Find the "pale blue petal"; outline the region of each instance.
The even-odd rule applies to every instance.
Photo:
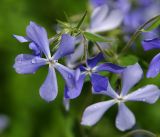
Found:
[[[39,56],[41,56],[42,51],[39,49],[38,45],[37,45],[33,42],[32,41],[29,45],[29,48],[34,51],[34,55]]]
[[[17,39],[18,41],[22,43],[27,42],[31,41],[30,40],[29,38],[22,36],[17,35],[13,35],[13,37]]]
[[[93,10],[91,17],[91,24],[90,28],[91,30],[100,26],[100,25],[104,20],[107,16],[108,14],[109,9],[107,5],[103,5],[103,6],[98,7]]]
[[[3,114],[0,114],[0,133],[1,135],[3,131],[9,126],[10,122],[10,118],[7,116]]]
[[[115,104],[115,101],[113,100],[109,100],[111,101],[105,101],[101,102],[91,105],[85,109],[84,113],[83,114],[81,123],[82,125],[91,126],[97,123],[108,109]]]
[[[160,53],[156,55],[152,60],[149,66],[147,74],[147,78],[153,78],[157,76],[160,72]]]
[[[67,34],[63,34],[60,42],[59,47],[55,53],[53,58],[55,59],[53,60],[58,60],[58,59],[70,54],[74,52],[76,39],[75,38],[75,37],[70,36],[72,35]]]
[[[33,22],[30,22],[30,26],[29,24],[26,31],[27,35],[27,37],[32,40],[32,41],[38,45],[41,50],[46,56],[46,57],[51,58],[49,46],[49,42],[46,30],[42,27]]]
[[[135,91],[131,93],[126,96],[125,95],[125,100],[132,101],[140,101],[152,104],[156,102],[159,98],[160,94],[160,91],[158,87],[154,85],[148,85]]]
[[[134,115],[128,108],[124,103],[120,103],[119,105],[118,112],[116,119],[116,126],[119,130],[124,131],[125,131],[132,128],[135,124],[136,120],[135,122],[135,117]]]
[[[38,68],[46,64],[46,60],[42,58],[32,55],[26,54],[21,54],[16,57],[14,66],[13,66],[17,73],[24,74],[35,73]]]
[[[73,68],[79,63],[77,62],[82,56],[83,58],[84,52],[84,48],[83,44],[81,44],[77,46],[74,52],[74,53],[71,54],[67,56],[66,61],[67,66],[68,66],[72,68]]]
[[[103,32],[111,30],[117,28],[122,23],[123,19],[124,16],[122,11],[120,9],[116,9],[112,10],[109,14],[108,11],[108,7],[106,5],[102,5],[104,6],[97,7],[93,12],[91,20],[91,25],[89,31],[92,32]]]
[[[142,78],[143,72],[139,64],[137,62],[136,64],[128,66],[123,72],[122,75],[122,90],[121,94],[122,96],[126,95],[131,88],[137,83],[138,83],[141,78]]]
[[[56,97],[58,93],[57,81],[56,74],[54,68],[50,66],[49,68],[48,75],[46,79],[40,89],[40,95],[44,100],[48,102],[53,101]]]
[[[59,63],[56,63],[54,66],[60,73],[65,81],[68,88],[72,88],[71,89],[75,87],[75,80],[77,76],[75,75],[77,75],[77,71],[75,70],[69,69],[71,68],[66,67],[63,65]]]

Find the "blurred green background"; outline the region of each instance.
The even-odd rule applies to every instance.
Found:
[[[3,133],[0,134],[0,137],[115,137],[124,135],[125,133],[120,132],[115,128],[114,123],[116,112],[116,107],[111,108],[109,112],[107,112],[100,122],[92,128],[88,128],[80,126],[80,119],[85,107],[99,100],[99,96],[91,96],[90,88],[90,84],[86,83],[81,96],[71,102],[71,108],[70,112],[66,112],[63,106],[63,81],[58,73],[59,93],[57,99],[51,103],[47,103],[40,98],[39,93],[39,89],[47,74],[47,70],[45,67],[40,69],[33,75],[20,75],[16,73],[12,67],[16,56],[21,53],[31,53],[26,44],[21,44],[12,37],[12,34],[25,35],[25,29],[31,19],[46,28],[50,37],[55,33],[54,30],[56,19],[64,20],[64,12],[71,16],[72,15],[84,12],[87,6],[87,0],[17,0],[0,0],[0,114],[4,114],[8,116],[10,121],[8,126]],[[133,103],[128,104],[133,112],[135,113],[137,120],[136,128],[142,128],[158,134],[160,131],[160,101],[155,104],[151,105],[140,103]],[[153,80],[147,81],[147,83],[155,83],[160,85],[160,77]],[[144,79],[143,85],[146,81]]]

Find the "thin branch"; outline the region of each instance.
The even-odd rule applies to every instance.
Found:
[[[84,49],[84,58],[87,63],[88,55],[88,43],[85,37],[83,36]]]
[[[108,57],[104,51],[96,41],[95,43],[99,51],[104,55],[105,59],[109,58]]]
[[[136,30],[138,31],[135,31],[135,32],[132,36],[130,40],[128,42],[126,46],[122,49],[121,53],[122,53],[130,48],[135,40],[142,32],[141,30],[143,29],[149,24],[155,20],[160,17],[160,15],[158,15],[152,18],[146,22],[141,26]]]

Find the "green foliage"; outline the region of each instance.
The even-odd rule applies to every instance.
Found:
[[[85,12],[81,19],[76,27],[78,30],[80,28],[83,23],[85,18],[87,14],[87,11],[85,11]]]
[[[143,32],[148,32],[153,30],[157,28],[160,24],[160,16],[159,15],[156,19],[155,17],[155,20],[145,29],[140,30]]]
[[[16,55],[22,53],[32,53],[28,48],[28,44],[19,44],[12,36],[12,34],[25,35],[25,28],[29,23],[30,20],[34,21],[46,28],[49,33],[49,37],[53,36],[54,32],[53,28],[55,27],[56,19],[62,20],[59,24],[67,26],[69,24],[63,23],[67,20],[64,19],[64,11],[70,15],[85,11],[86,7],[86,0],[82,0],[78,1],[74,0],[47,0],[45,1],[41,0],[37,1],[29,0],[0,0],[0,10],[1,8],[0,17],[0,77],[0,114],[6,114],[10,119],[10,123],[7,129],[2,133],[0,133],[0,137],[85,137],[89,131],[89,137],[118,137],[123,135],[123,133],[117,130],[114,125],[114,118],[116,113],[114,108],[104,116],[104,118],[96,125],[92,128],[84,127],[80,125],[80,120],[84,108],[97,100],[101,100],[101,96],[91,96],[91,87],[89,83],[84,88],[81,96],[75,100],[71,100],[71,109],[69,113],[65,111],[62,103],[63,97],[63,90],[64,83],[61,77],[58,74],[59,91],[57,99],[51,103],[47,103],[40,98],[39,93],[39,88],[45,79],[47,72],[47,68],[43,68],[39,70],[33,75],[19,75],[12,69]],[[132,107],[137,118],[138,122],[136,127],[142,127],[160,135],[159,124],[160,119],[159,112],[160,102],[149,108],[135,103]],[[119,57],[118,61],[122,66],[131,65],[142,59],[134,55],[133,55]],[[101,36],[87,32],[83,32],[84,36],[89,40],[99,42],[111,42]],[[159,84],[160,76],[154,79],[144,79],[141,84],[152,83]],[[159,25],[159,18],[146,30],[148,31],[153,29]],[[119,77],[108,75],[114,87]],[[83,22],[86,15],[85,12],[77,26],[78,29]],[[112,32],[112,35],[122,34],[116,30]],[[150,60],[152,56],[146,56],[145,60]]]
[[[120,57],[118,61],[120,65],[126,66],[134,64],[138,62],[138,57],[133,55],[128,55]]]
[[[86,38],[86,39],[90,40],[94,42],[111,42],[109,41],[108,41],[103,37],[97,34],[94,34],[89,32],[85,32],[83,33]]]

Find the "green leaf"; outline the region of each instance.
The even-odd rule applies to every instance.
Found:
[[[65,27],[69,27],[69,23],[58,20],[57,21],[61,26]]]
[[[121,65],[125,66],[134,64],[138,62],[138,57],[137,57],[133,55],[126,55],[128,56],[124,56],[120,57],[118,61],[120,65]]]
[[[85,18],[87,14],[87,12],[86,10],[80,21],[76,27],[78,29],[79,29],[84,21]]]
[[[156,28],[160,25],[160,17],[158,16],[152,24],[145,29],[140,30],[143,32],[147,32],[151,31]]]
[[[83,33],[86,38],[86,39],[90,40],[94,42],[110,42],[112,41],[108,41],[103,37],[99,35],[88,32],[85,32]]]

